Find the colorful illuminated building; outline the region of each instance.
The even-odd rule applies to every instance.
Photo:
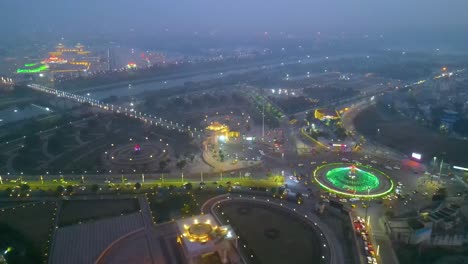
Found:
[[[314,113],[314,117],[317,119],[322,121],[327,120],[335,120],[339,118],[339,115],[336,110],[326,109],[316,109]]]
[[[213,122],[205,129],[211,134],[213,141],[212,143],[216,143],[218,141],[226,142],[227,141],[231,138],[236,138],[240,137],[240,133],[237,131],[231,131],[229,127],[226,125],[222,124],[218,122]]]
[[[25,64],[24,67],[25,68],[18,68],[16,72],[16,73],[20,74],[25,73],[39,73],[47,71],[49,68],[47,64],[40,64],[33,63],[29,64]]]
[[[85,72],[89,70],[91,65],[91,57],[89,57],[90,52],[85,50],[85,48],[82,44],[78,43],[75,47],[69,48],[64,46],[63,44],[59,43],[54,51],[49,52],[49,56],[45,59],[38,63],[33,63],[25,64],[23,68],[17,69],[16,73],[21,74],[26,74],[47,72],[56,73],[79,72]]]
[[[216,259],[218,263],[238,263],[239,257],[235,248],[237,248],[237,236],[230,225],[222,226],[217,226],[213,216],[209,214],[205,214],[185,219],[178,220],[177,224],[180,234],[177,238],[177,242],[181,245],[183,253],[187,262],[192,264],[199,263],[212,263],[207,261]]]

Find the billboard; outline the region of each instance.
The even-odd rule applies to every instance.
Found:
[[[418,153],[414,153],[414,151],[411,156],[412,158],[417,160],[421,160],[422,156],[422,155]]]

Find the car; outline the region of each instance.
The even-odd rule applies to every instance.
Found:
[[[326,161],[322,161],[322,164],[326,164],[328,162]]]
[[[318,162],[313,161],[309,163],[312,165],[313,165],[317,163]]]
[[[393,170],[392,167],[388,166],[385,166],[385,169],[390,170],[390,171]]]
[[[339,201],[343,203],[349,202],[348,201],[348,200],[344,198],[339,199]]]
[[[398,166],[394,166],[393,169],[398,170],[400,170],[400,167]]]
[[[297,165],[299,166],[297,167],[301,167],[305,165],[301,163]]]
[[[348,162],[349,160],[350,159],[344,158],[342,158],[342,161]]]
[[[377,164],[377,161],[373,160],[372,159],[371,163],[376,164]]]
[[[354,227],[357,233],[362,235],[362,232],[361,232],[364,228],[365,230],[365,226],[362,223],[358,222],[354,222]]]

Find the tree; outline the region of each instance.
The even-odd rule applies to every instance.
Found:
[[[72,185],[68,185],[66,188],[66,192],[70,194],[74,191],[74,187]]]
[[[186,203],[184,203],[182,208],[181,209],[182,214],[184,215],[188,215],[190,213],[191,209],[190,204]]]
[[[271,194],[274,195],[276,194],[277,190],[277,188],[275,187],[271,187],[270,190]]]
[[[56,194],[58,195],[62,195],[65,189],[62,185],[58,185],[60,186],[57,186],[56,190]]]
[[[159,167],[161,171],[165,171],[164,170],[167,166],[167,162],[165,160],[161,160],[159,163]]]
[[[181,160],[176,163],[176,167],[180,170],[181,170],[185,167],[187,163],[185,159],[183,160]]]
[[[339,126],[338,126],[334,132],[335,132],[335,136],[339,139],[342,140],[346,139],[347,136],[346,131],[343,127]]]
[[[136,190],[140,190],[141,188],[141,183],[137,182],[137,184],[136,182],[134,186]]]
[[[95,184],[94,183],[91,187],[92,192],[97,192],[99,189],[99,185]]]
[[[27,184],[22,184],[21,183],[20,188],[21,193],[24,193],[29,191],[30,190],[30,186]]]
[[[188,183],[184,185],[184,188],[187,190],[192,190],[192,186],[193,187],[191,183]]]

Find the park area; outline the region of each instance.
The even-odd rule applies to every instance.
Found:
[[[280,263],[322,263],[322,255],[326,254],[323,250],[321,239],[319,235],[320,231],[314,228],[303,220],[293,215],[288,212],[278,208],[249,201],[233,201],[223,203],[218,210],[217,214],[223,217],[224,221],[232,225],[236,233],[240,236],[239,245],[246,256],[251,256],[250,263],[267,263],[271,264]]]
[[[12,252],[9,252],[8,260],[12,263],[38,263],[42,262],[42,256],[48,251],[48,247],[52,232],[54,215],[56,208],[55,203],[44,202],[42,203],[35,203],[10,205],[6,208],[2,208],[0,212],[0,249],[3,251],[10,247]]]

